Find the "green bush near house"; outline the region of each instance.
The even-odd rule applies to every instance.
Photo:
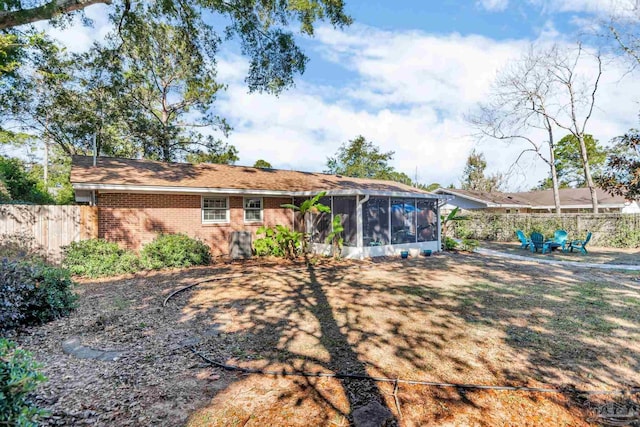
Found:
[[[45,411],[30,403],[29,394],[35,391],[39,383],[47,380],[38,370],[41,366],[34,362],[30,353],[17,348],[16,344],[0,337],[0,426],[19,426],[23,427],[37,426],[39,418],[46,415]]]
[[[474,250],[478,248],[479,244],[480,243],[476,240],[465,238],[462,241],[461,247],[459,248],[464,251],[471,252],[476,251]]]
[[[255,254],[258,256],[272,256],[293,259],[302,253],[303,249],[303,245],[304,233],[294,231],[286,227],[279,224],[274,227],[267,227],[263,226],[258,229],[256,235],[264,235],[264,237],[256,239],[253,243]]]
[[[447,251],[451,251],[456,250],[459,244],[456,240],[450,237],[445,237],[443,243],[443,248]]]
[[[141,262],[144,267],[148,269],[174,268],[195,266],[196,265],[207,265],[211,263],[211,259],[210,248],[200,240],[192,238],[184,234],[161,234],[153,241],[144,246],[141,252]]]
[[[91,278],[116,275],[135,272],[141,270],[140,260],[133,251],[122,249],[115,243],[107,241],[103,239],[90,239],[77,242],[73,242],[64,248],[62,265],[69,270],[72,274]]]
[[[74,284],[66,270],[39,263],[32,263],[3,259],[0,263],[0,331],[4,329],[11,329],[22,325],[43,323],[69,314],[75,306],[76,296],[72,291]]]

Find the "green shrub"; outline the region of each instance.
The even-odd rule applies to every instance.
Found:
[[[256,233],[266,237],[256,239],[253,244],[256,256],[269,256],[282,257],[290,259],[294,259],[302,252],[304,233],[294,231],[282,225],[277,225],[274,227],[267,227],[263,226],[258,229]]]
[[[116,243],[106,241],[103,239],[91,239],[72,243],[64,249],[62,265],[69,270],[71,274],[88,277],[96,277],[117,275],[127,273],[136,272],[140,270],[140,263],[139,259],[133,251],[121,249]]]
[[[458,246],[458,242],[452,238],[448,237],[445,237],[443,244],[443,246],[445,250],[450,251],[455,250]]]
[[[16,348],[15,344],[3,338],[0,338],[0,426],[38,426],[38,418],[46,415],[46,411],[38,408],[29,402],[29,394],[35,391],[39,383],[46,381],[45,377],[36,370],[41,367],[32,360],[30,353]]]
[[[161,234],[153,241],[144,246],[141,252],[142,263],[145,268],[152,269],[183,267],[187,267],[197,265],[206,265],[210,264],[211,260],[210,248],[200,240],[192,238],[184,234]]]
[[[479,246],[479,244],[477,240],[469,239],[466,238],[462,240],[461,249],[461,250],[465,251],[472,252]]]
[[[622,224],[616,229],[615,233],[611,237],[609,243],[610,246],[616,248],[640,248],[640,229],[631,226],[627,224]]]
[[[30,236],[26,233],[17,233],[15,234],[4,234],[0,235],[0,258],[6,258],[16,260],[30,260],[44,263],[46,259],[46,252],[44,248],[37,244],[32,236]]]
[[[66,270],[41,264],[5,260],[0,261],[0,330],[13,328],[23,324],[41,323],[67,315],[75,306],[76,296],[72,293],[73,284]]]

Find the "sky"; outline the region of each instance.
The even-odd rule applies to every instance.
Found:
[[[421,182],[458,185],[468,155],[473,148],[485,154],[489,173],[510,171],[506,188],[513,191],[529,189],[548,174],[545,164],[533,156],[525,156],[516,169],[511,166],[525,145],[480,139],[465,119],[488,95],[498,72],[528,49],[532,43],[572,45],[611,14],[623,14],[637,0],[445,0],[428,2],[417,0],[346,0],[346,9],[355,21],[352,26],[340,30],[322,23],[317,26],[314,37],[299,37],[299,42],[310,59],[305,74],[297,77],[295,86],[279,96],[249,93],[244,82],[248,64],[233,44],[226,46],[221,53],[218,65],[219,79],[229,87],[213,107],[214,112],[228,120],[233,129],[227,141],[239,149],[239,164],[251,165],[258,159],[265,159],[276,168],[322,172],[328,158],[344,143],[361,134],[385,151],[395,151],[392,166]],[[586,129],[605,145],[613,138],[638,125],[640,106],[640,75],[630,74],[622,58],[607,56],[593,116]],[[86,8],[86,15],[94,20],[94,28],[76,26],[65,30],[51,29],[46,30],[73,51],[86,50],[94,39],[102,39],[109,30],[104,4]],[[587,59],[580,69],[587,79],[592,77],[593,64]],[[588,42],[584,46],[587,53],[596,51]],[[532,132],[531,138],[543,138]]]

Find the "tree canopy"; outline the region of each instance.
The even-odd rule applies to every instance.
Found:
[[[197,45],[201,52],[214,51],[223,40],[235,39],[239,41],[242,50],[249,60],[249,72],[246,80],[251,90],[267,91],[276,93],[292,85],[294,75],[304,71],[307,58],[296,44],[291,29],[297,22],[301,33],[312,35],[314,31],[314,23],[325,19],[335,26],[349,25],[352,19],[345,13],[343,0],[241,0],[216,1],[199,0],[144,2],[132,2],[128,0],[52,0],[41,3],[30,0],[11,0],[3,2],[4,7],[0,12],[0,30],[12,29],[22,25],[44,20],[52,20],[64,24],[70,23],[70,16],[95,3],[110,4],[110,18],[116,29],[111,38],[124,40],[143,20],[151,24],[168,24],[182,29],[188,44]],[[210,24],[214,18],[224,22],[222,31],[216,32]]]
[[[503,179],[502,175],[498,173],[488,176],[485,175],[485,171],[487,167],[487,163],[484,154],[473,149],[467,159],[461,181],[461,189],[487,192],[498,191],[501,189],[503,183]]]
[[[304,71],[307,59],[296,43],[293,31],[296,25],[301,33],[311,35],[317,22],[325,19],[335,26],[350,25],[351,19],[345,14],[343,0],[231,0],[222,2],[202,0],[138,2],[128,0],[100,1],[56,1],[10,0],[0,8],[0,30],[6,31],[0,37],[0,136],[9,132],[8,124],[20,131],[57,144],[66,155],[91,153],[95,144],[100,154],[128,157],[142,157],[170,161],[181,160],[234,163],[237,159],[237,149],[220,141],[230,130],[224,119],[215,114],[215,99],[225,85],[217,77],[217,56],[222,43],[238,43],[249,64],[246,80],[249,90],[277,94],[293,85],[294,77]],[[96,42],[87,53],[70,54],[50,39],[25,24],[47,19],[59,26],[79,25],[72,17],[94,3],[108,3],[113,30],[103,39]]]
[[[425,190],[429,191],[426,185],[414,181],[405,173],[396,170],[388,163],[393,160],[394,151],[383,152],[373,142],[367,141],[364,136],[360,135],[354,139],[342,144],[334,156],[327,158],[325,173],[337,174],[351,177],[387,180],[397,182]]]
[[[621,195],[630,200],[636,200],[640,199],[640,129],[632,129],[624,135],[619,137],[614,140],[615,144],[607,161],[602,175],[599,177],[598,182],[601,187],[611,193]]]
[[[53,200],[38,180],[31,176],[24,162],[16,158],[0,156],[0,201],[5,201],[21,202],[43,204],[52,203]]]
[[[554,148],[556,167],[556,171],[560,188],[580,188],[586,185],[583,162],[582,161],[578,139],[573,134],[568,134],[556,143]],[[602,173],[607,157],[607,151],[591,134],[586,134],[584,138],[592,174],[597,177]],[[551,177],[545,179],[539,184],[538,189],[544,189],[551,188]]]
[[[328,157],[325,172],[328,173],[362,178],[389,179],[394,170],[388,163],[393,159],[394,151],[381,152],[379,147],[375,145],[371,141],[367,141],[364,136],[360,135],[346,143],[342,144],[334,157]]]
[[[257,168],[272,169],[272,165],[267,161],[262,159],[258,159],[254,164],[253,167]]]

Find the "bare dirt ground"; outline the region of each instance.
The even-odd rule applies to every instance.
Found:
[[[579,251],[569,252],[563,252],[560,250],[555,250],[549,253],[541,254],[540,252],[534,253],[527,249],[522,249],[519,242],[485,242],[480,242],[481,247],[524,256],[530,256],[536,258],[561,260],[566,261],[583,262],[599,264],[612,264],[635,265],[640,265],[640,249],[629,249],[611,248],[593,247],[587,245],[588,254],[583,254]]]
[[[246,367],[365,374],[405,379],[466,383],[541,386],[556,385],[588,389],[612,389],[640,384],[640,285],[637,274],[549,266],[464,254],[454,254],[420,258],[304,265],[250,263],[154,273],[81,283],[79,309],[67,318],[21,332],[15,339],[42,363],[49,380],[38,392],[37,401],[53,412],[48,424],[239,426],[292,425],[350,425],[353,410],[376,399],[393,413],[392,425],[484,425],[597,426],[591,407],[604,403],[604,397],[495,391],[478,391],[400,384],[395,400],[392,384],[360,380],[267,376],[225,371],[207,366],[188,349],[190,344],[213,359]],[[78,335],[86,345],[124,350],[122,358],[114,362],[80,360],[62,353],[60,341]],[[178,295],[162,308],[162,301],[170,292],[198,279],[238,274],[243,276],[204,284]]]

